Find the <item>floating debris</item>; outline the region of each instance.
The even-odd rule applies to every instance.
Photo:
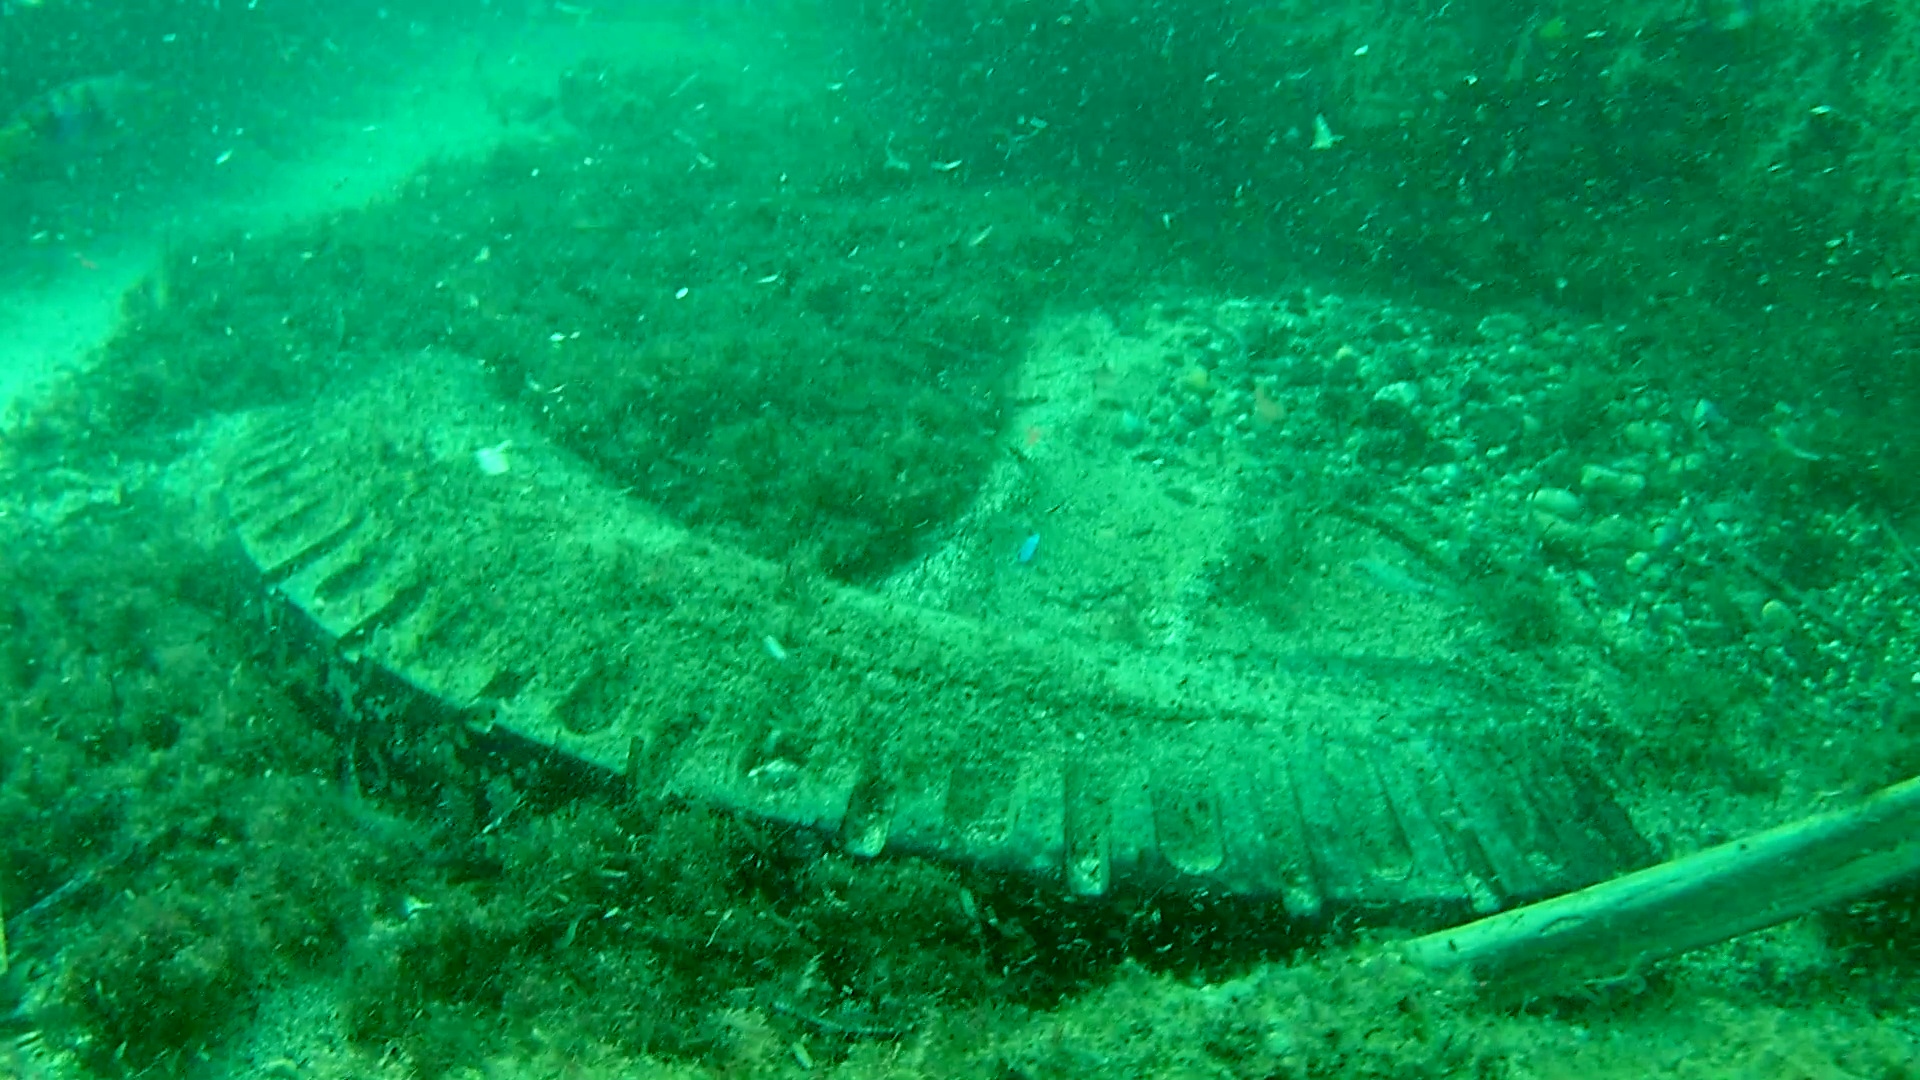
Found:
[[[1017,561],[1022,564],[1031,563],[1036,556],[1041,537],[1037,532],[1029,534],[1021,544],[1017,552]]]
[[[1343,140],[1344,136],[1334,134],[1324,116],[1316,114],[1313,121],[1314,133],[1310,149],[1319,150],[1330,150],[1339,142]]]

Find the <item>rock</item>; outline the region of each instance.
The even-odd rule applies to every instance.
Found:
[[[1647,479],[1639,474],[1593,464],[1589,464],[1582,469],[1580,483],[1581,491],[1616,498],[1630,498],[1638,495],[1646,488]]]
[[[1565,489],[1550,487],[1542,487],[1534,492],[1529,501],[1535,509],[1563,520],[1570,520],[1579,516],[1582,511],[1583,503],[1579,496]]]
[[[1410,381],[1398,381],[1384,386],[1374,394],[1367,408],[1367,419],[1376,426],[1404,428],[1413,422],[1420,395],[1418,384]]]

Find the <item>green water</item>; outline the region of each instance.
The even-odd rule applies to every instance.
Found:
[[[0,22],[0,382],[9,396],[0,454],[0,895],[8,949],[0,1075],[1217,1077],[1910,1076],[1918,1042],[1912,889],[1897,889],[1548,995],[1416,970],[1394,941],[1839,806],[1920,772],[1920,475],[1913,454],[1910,11],[1866,3],[1341,6],[1213,2],[297,5],[12,0]],[[646,732],[628,766],[542,732],[510,711],[539,665],[460,691],[393,657],[383,624],[327,631],[374,571],[301,586],[298,567],[267,567],[252,480],[288,469],[287,514],[351,488],[383,494],[352,512],[395,523],[462,484],[479,493],[459,551],[410,568],[437,604],[545,641],[597,641],[563,704]],[[1342,748],[1293,778],[1300,846],[1264,886],[1239,873],[1220,741],[1198,765],[1167,749],[1225,700],[1255,738],[1279,707],[1322,749],[1334,722],[1300,705],[1311,677],[1404,737],[1459,741],[1567,832],[1434,815],[1435,840],[1341,779],[1394,767]],[[1042,743],[1066,745],[1063,840],[1015,867],[972,834],[908,843],[918,736],[981,712],[939,745],[950,821],[987,821],[1038,782],[993,763]],[[460,430],[352,410],[432,366],[472,377]],[[692,785],[659,760],[714,716],[741,716],[737,787]],[[824,828],[790,808],[814,766],[857,743],[864,781]],[[1152,844],[1129,863],[1122,817],[1127,745],[1155,794]],[[494,704],[537,745],[506,754],[434,706]],[[644,559],[581,515],[606,499],[665,539]],[[537,462],[564,460],[592,493],[536,518]],[[1608,814],[1634,839],[1590,859],[1561,845]],[[557,585],[531,550],[614,566]],[[623,647],[596,636],[609,612],[646,622]]]

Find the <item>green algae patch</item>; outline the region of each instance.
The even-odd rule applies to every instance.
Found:
[[[1124,294],[1144,264],[1111,210],[1051,185],[972,187],[962,175],[901,171],[886,134],[835,102],[770,100],[713,83],[683,93],[666,76],[587,73],[562,84],[541,139],[512,144],[481,163],[447,163],[416,176],[391,200],[282,233],[178,252],[125,299],[122,325],[83,398],[63,388],[17,437],[24,453],[58,444],[166,453],[173,437],[208,414],[308,398],[369,371],[369,358],[433,346],[482,359],[508,397],[528,404],[556,438],[641,498],[687,523],[771,559],[795,555],[845,580],[874,580],[916,553],[916,542],[964,507],[992,459],[1010,373],[1034,319],[1053,302]]]

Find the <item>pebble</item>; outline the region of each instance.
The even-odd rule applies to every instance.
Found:
[[[1591,493],[1618,498],[1628,498],[1639,495],[1646,487],[1647,479],[1639,474],[1593,464],[1589,464],[1582,469],[1580,481],[1581,490]]]
[[[1793,629],[1797,624],[1797,620],[1791,608],[1777,599],[1769,599],[1761,606],[1759,621],[1766,630],[1778,632]]]
[[[1553,487],[1542,487],[1534,492],[1530,499],[1531,504],[1537,509],[1562,519],[1572,519],[1581,513],[1583,505],[1579,496],[1565,489]]]

